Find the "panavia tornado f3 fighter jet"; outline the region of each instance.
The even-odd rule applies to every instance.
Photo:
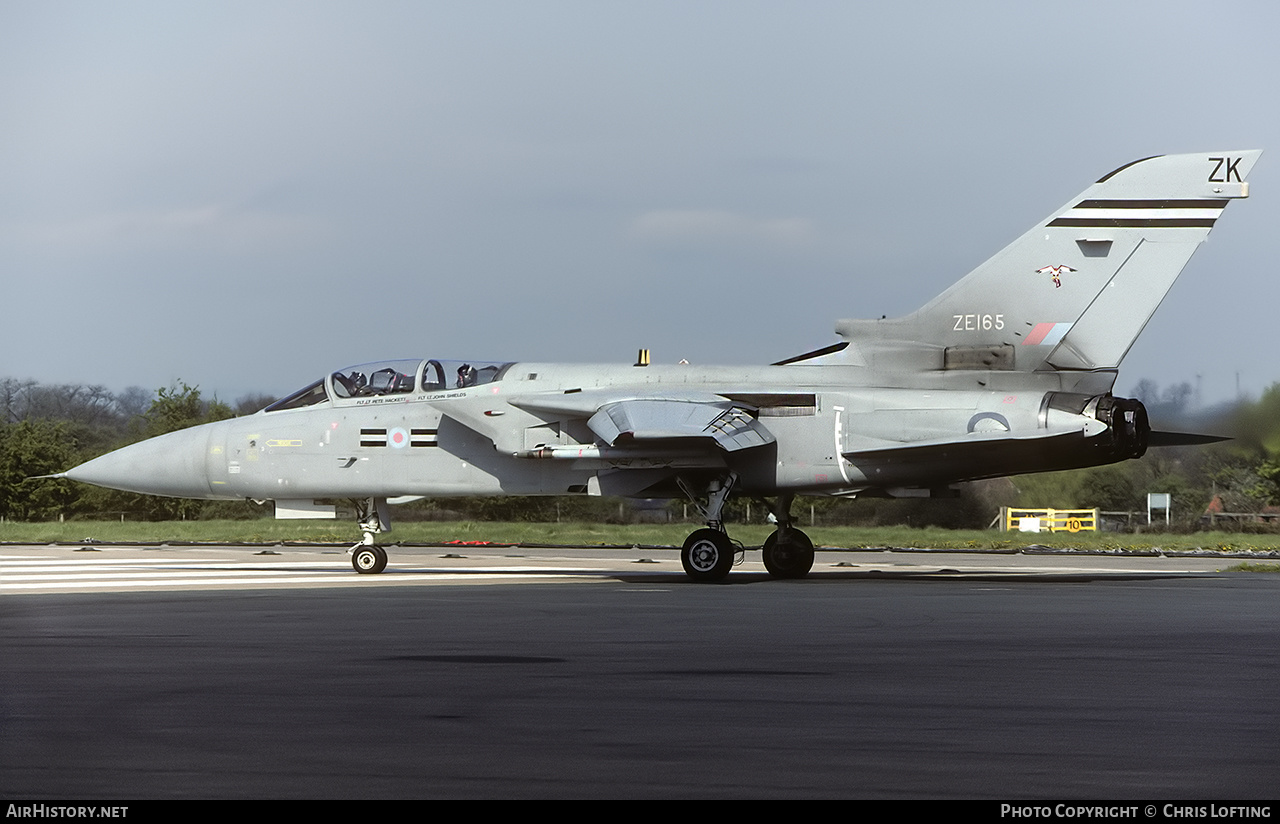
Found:
[[[1148,157],[1110,172],[916,312],[901,318],[839,321],[836,344],[764,366],[627,365],[594,365],[411,358],[339,369],[250,416],[203,425],[134,444],[85,463],[58,476],[133,492],[188,498],[273,500],[279,515],[334,514],[316,499],[356,500],[364,540],[352,547],[353,565],[360,574],[382,572],[388,556],[375,537],[390,528],[389,502],[421,496],[552,495],[686,496],[698,505],[707,526],[690,534],[681,551],[685,572],[699,582],[726,577],[737,553],[720,517],[730,495],[768,498],[778,526],[762,547],[765,566],[776,578],[804,577],[814,561],[812,542],[789,518],[795,495],[919,494],[973,479],[1101,465],[1141,456],[1149,446],[1202,441],[1151,430],[1141,402],[1111,395],[1118,366],[1189,259],[1233,199],[1245,198],[1258,150]]]

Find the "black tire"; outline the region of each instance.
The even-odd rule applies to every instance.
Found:
[[[355,549],[352,555],[352,565],[356,572],[362,574],[379,574],[385,569],[388,559],[385,550],[376,545],[361,545]]]
[[[795,579],[805,577],[811,569],[814,561],[814,551],[812,543],[808,536],[800,530],[789,529],[787,544],[778,544],[778,532],[771,533],[762,547],[763,562],[772,577],[780,579]]]
[[[729,573],[733,565],[735,550],[727,535],[717,530],[708,528],[695,531],[686,539],[681,552],[682,565],[687,575],[696,582],[713,582],[723,580]]]

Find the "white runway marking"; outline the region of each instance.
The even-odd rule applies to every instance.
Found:
[[[287,552],[269,556],[153,557],[69,556],[76,550],[52,549],[65,557],[41,558],[28,554],[0,555],[0,593],[153,590],[157,588],[210,589],[242,588],[457,584],[520,580],[538,580],[604,576],[609,570],[601,567],[508,565],[477,566],[463,563],[448,567],[416,565],[413,560],[392,562],[384,573],[374,576],[359,575],[353,571],[348,556],[338,554],[331,559],[315,560],[300,552]]]

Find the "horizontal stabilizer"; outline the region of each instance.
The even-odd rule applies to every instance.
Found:
[[[929,440],[910,443],[895,443],[843,453],[845,458],[856,464],[876,462],[895,463],[962,459],[966,456],[972,456],[976,459],[989,456],[993,449],[1010,448],[1025,448],[1029,443],[1036,442],[1047,444],[1084,439],[1085,433],[1080,429],[1051,431],[1038,431],[1030,433],[998,432],[975,432],[962,437]]]
[[[1048,466],[1060,469],[1100,463],[1091,443],[1097,439],[1083,429],[1073,429],[1039,430],[1027,433],[1001,432],[973,433],[958,437],[859,449],[843,454],[876,488],[933,488],[964,481],[1041,471]]]

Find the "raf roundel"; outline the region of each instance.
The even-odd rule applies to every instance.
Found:
[[[402,448],[408,445],[410,441],[409,434],[404,428],[394,428],[388,431],[388,445],[395,448]]]

